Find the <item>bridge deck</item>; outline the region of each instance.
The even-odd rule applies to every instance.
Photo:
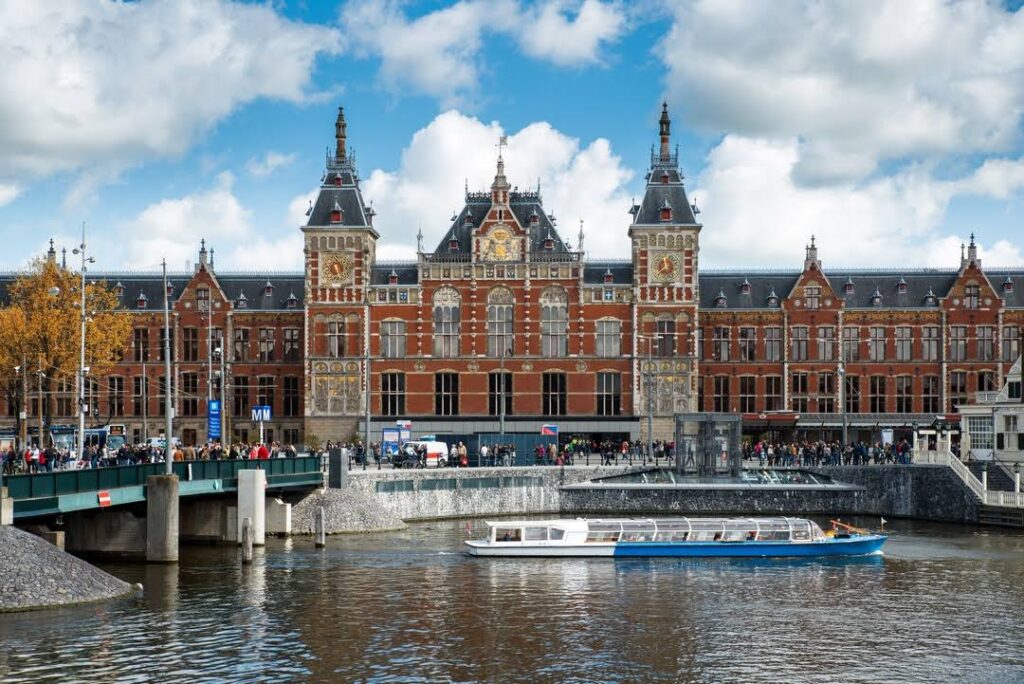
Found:
[[[146,477],[165,473],[165,463],[148,464],[11,476],[3,478],[9,495],[14,501],[14,518],[20,519],[100,508],[100,492],[108,494],[110,507],[145,501]],[[319,458],[312,456],[261,460],[229,460],[176,462],[172,464],[174,473],[179,476],[179,496],[194,496],[236,491],[238,471],[245,469],[261,469],[266,471],[268,490],[316,487],[324,481]]]

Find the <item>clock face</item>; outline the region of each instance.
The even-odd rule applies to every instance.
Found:
[[[651,272],[654,279],[662,281],[671,281],[677,278],[679,271],[679,256],[668,252],[655,254],[652,260]]]
[[[348,280],[351,274],[351,263],[349,255],[345,254],[328,254],[323,257],[321,272],[323,281],[332,284],[339,284]]]

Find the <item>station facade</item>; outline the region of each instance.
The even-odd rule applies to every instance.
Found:
[[[335,144],[305,226],[303,273],[219,273],[204,243],[193,271],[170,277],[175,431],[188,443],[203,442],[207,434],[206,397],[224,397],[224,433],[244,442],[255,438],[250,406],[271,405],[267,441],[346,440],[363,434],[369,418],[371,439],[400,419],[412,421],[416,434],[459,435],[536,434],[543,424],[557,424],[561,434],[610,439],[672,439],[673,414],[706,410],[742,415],[745,433],[783,438],[838,438],[844,428],[852,438],[877,441],[882,429],[904,429],[956,418],[956,409],[979,392],[995,391],[1019,353],[1024,314],[1024,270],[984,270],[973,240],[962,248],[958,267],[946,269],[826,269],[812,236],[799,269],[774,271],[700,271],[698,210],[689,200],[671,141],[671,120],[663,106],[643,198],[624,214],[623,236],[630,244],[629,259],[587,259],[582,227],[573,245],[564,238],[539,189],[521,190],[509,182],[500,153],[489,191],[465,193],[464,206],[451,218],[438,245],[424,245],[420,234],[415,261],[378,261],[374,210],[364,201],[342,110],[335,121]],[[159,434],[163,407],[163,283],[157,274],[108,273],[95,275],[115,288],[136,324],[128,355],[115,369],[87,386],[93,423],[123,423],[134,441]],[[51,424],[73,422],[74,401],[43,402]],[[8,397],[7,419],[17,415]]]

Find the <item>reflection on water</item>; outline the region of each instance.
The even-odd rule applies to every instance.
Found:
[[[114,574],[146,586],[144,597],[115,603],[39,613],[4,615],[0,622],[0,680],[9,682],[88,680],[229,681],[536,681],[813,682],[1024,681],[1024,627],[1019,611],[1024,602],[1024,534],[905,522],[895,524],[885,555],[843,560],[573,559],[493,559],[464,557],[465,520],[414,525],[406,531],[330,539],[327,549],[315,550],[311,539],[273,540],[244,568],[234,548],[184,548],[180,566],[109,565]]]

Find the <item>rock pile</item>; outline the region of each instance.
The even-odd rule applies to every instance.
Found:
[[[315,530],[316,511],[322,506],[325,512],[325,524],[327,534],[362,532],[372,532],[402,529],[407,526],[403,521],[382,508],[379,501],[374,496],[351,488],[316,490],[292,507],[292,534],[313,534]]]

